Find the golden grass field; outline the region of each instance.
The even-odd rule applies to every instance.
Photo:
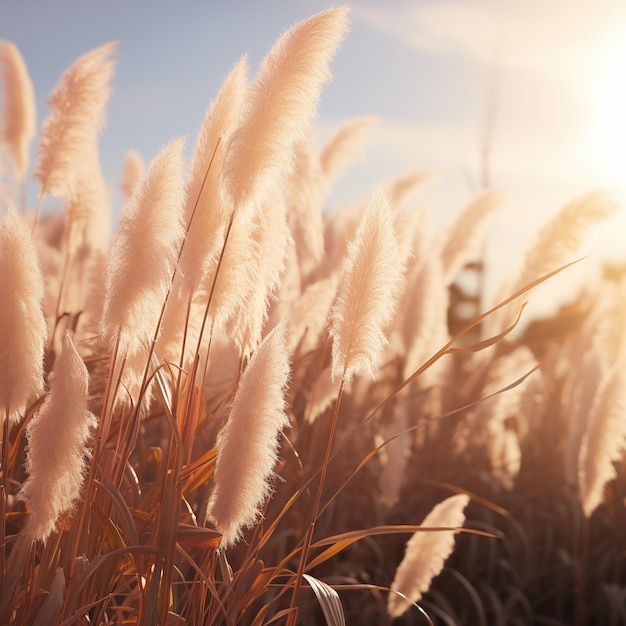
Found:
[[[333,184],[364,150],[371,118],[346,121],[321,149],[312,138],[311,125],[333,56],[348,26],[348,10],[342,7],[322,12],[290,28],[271,48],[255,76],[249,78],[246,56],[235,62],[208,110],[187,164],[183,138],[175,138],[147,163],[129,150],[121,183],[125,201],[114,234],[109,233],[111,202],[99,165],[98,145],[117,56],[113,42],[86,53],[67,69],[48,99],[49,113],[37,138],[32,84],[18,48],[2,41],[2,216],[0,226],[0,398],[2,433],[0,496],[0,624],[103,624],[342,624],[617,625],[626,623],[626,475],[622,456],[626,432],[626,281],[623,270],[615,270],[552,318],[525,323],[523,307],[535,287],[580,261],[578,249],[594,224],[610,219],[619,207],[609,194],[595,190],[564,205],[528,244],[523,264],[482,312],[475,293],[464,303],[457,279],[463,269],[479,267],[486,226],[501,202],[496,190],[485,189],[464,208],[446,232],[436,235],[417,198],[429,176],[412,171],[369,190],[367,200],[336,210],[326,205]],[[33,176],[41,190],[35,206],[25,206],[25,181]],[[52,196],[61,209],[41,210]],[[37,141],[36,163],[29,163],[30,146]]]

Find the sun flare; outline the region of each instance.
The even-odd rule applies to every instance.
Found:
[[[626,185],[626,24],[615,30],[611,36],[607,37],[596,68],[593,93],[594,103],[594,118],[592,134],[594,168],[609,184]]]

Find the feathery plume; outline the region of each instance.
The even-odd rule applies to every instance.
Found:
[[[367,116],[349,120],[341,125],[332,136],[321,151],[320,158],[321,169],[324,175],[326,187],[343,174],[348,164],[362,157],[365,152],[369,132],[373,126],[379,122],[379,118],[375,116]]]
[[[66,212],[66,234],[69,253],[73,254],[81,247],[85,247],[90,251],[99,251],[103,252],[108,249],[110,238],[110,201],[100,165],[96,145],[86,146],[83,156],[82,173],[76,182],[75,193],[68,204]]]
[[[410,171],[395,178],[389,181],[385,184],[385,188],[389,196],[392,206],[398,206],[415,192],[420,190],[426,185],[437,180],[438,175],[430,171],[418,170]]]
[[[291,239],[291,235],[287,225],[284,205],[279,196],[267,202],[262,214],[256,214],[254,218],[255,226],[252,236],[253,242],[252,250],[255,256],[251,260],[250,268],[255,270],[254,276],[241,287],[247,287],[231,321],[231,335],[240,347],[244,357],[248,357],[263,336],[263,330],[268,319],[268,307],[278,285],[285,266],[286,254]]]
[[[222,546],[231,546],[240,538],[243,530],[254,525],[260,516],[260,507],[271,492],[270,478],[277,460],[279,435],[289,422],[284,410],[284,394],[288,381],[290,367],[286,339],[286,326],[280,323],[257,347],[242,376],[232,404],[227,422],[217,435],[217,461],[213,480],[215,484],[207,509],[206,516],[222,535]]]
[[[399,257],[403,265],[407,266],[407,274],[408,276],[409,265],[421,263],[425,257],[426,239],[428,239],[428,245],[430,245],[429,226],[427,212],[422,208],[415,208],[411,209],[404,209],[394,214],[394,225],[399,251]]]
[[[589,322],[593,327],[590,332],[602,351],[607,364],[613,365],[620,359],[626,358],[626,325],[624,321],[624,313],[626,309],[626,274],[610,285],[603,284],[599,293]]]
[[[398,248],[394,233],[393,219],[388,199],[382,188],[377,188],[372,195],[354,239],[349,246],[331,315],[330,332],[333,341],[332,350],[332,376],[343,378],[349,383],[354,375],[366,370],[373,374],[377,353],[388,343],[382,331],[392,317],[404,269],[398,263]]]
[[[222,243],[222,256],[220,266],[216,265],[203,281],[202,289],[208,294],[215,281],[209,309],[211,318],[216,326],[222,328],[228,323],[237,309],[244,305],[246,294],[251,292],[254,287],[255,273],[258,269],[255,265],[255,259],[258,253],[258,243],[254,238],[255,220],[244,220],[242,215],[237,212],[233,214],[233,222],[227,237]]]
[[[87,445],[96,422],[95,416],[88,410],[88,371],[72,342],[70,334],[66,331],[61,352],[56,361],[51,378],[51,389],[39,412],[27,426],[28,445],[26,466],[29,475],[19,496],[30,503],[31,513],[24,531],[35,540],[46,541],[55,528],[60,517],[71,511],[80,494],[86,467]]]
[[[7,408],[13,421],[18,421],[29,401],[43,391],[43,366],[44,348],[47,335],[47,326],[42,309],[44,294],[44,285],[36,249],[30,230],[24,219],[19,216],[11,204],[0,228],[0,292],[2,299],[0,310],[0,406],[3,410],[0,419],[1,424]]]
[[[449,300],[449,293],[442,279],[443,271],[439,255],[432,253],[414,265],[408,278],[405,298],[401,309],[404,314],[402,326],[402,334],[406,349],[404,371],[404,375],[406,379],[448,340],[447,315]]]
[[[328,316],[337,288],[337,276],[333,273],[330,277],[316,282],[308,286],[303,294],[293,303],[290,309],[287,320],[289,328],[289,346],[292,353],[300,346],[300,353],[304,353],[315,348],[326,325]]]
[[[240,124],[233,133],[228,145],[222,181],[226,198],[240,210],[253,205],[265,196],[276,180],[288,174],[292,166],[292,146],[302,135],[316,111],[322,85],[330,79],[328,66],[347,28],[347,6],[326,10],[292,27],[279,38],[265,58],[250,88],[249,99]]]
[[[113,241],[106,281],[106,292],[101,327],[102,337],[111,344],[119,337],[119,348],[122,353],[138,351],[142,346],[148,345],[154,336],[162,307],[171,282],[180,247],[184,236],[183,210],[184,206],[183,161],[181,153],[184,139],[180,137],[161,150],[151,163],[145,177],[135,188],[131,197],[123,208],[118,228]]]
[[[582,354],[572,354],[572,350],[567,350],[567,362],[570,368],[566,381],[564,392],[564,405],[568,413],[567,434],[564,456],[564,467],[565,477],[571,485],[576,485],[579,480],[579,459],[584,438],[588,426],[592,408],[598,395],[602,380],[607,375],[607,367],[600,351],[597,346],[593,346]],[[571,363],[577,363],[577,367],[571,368]]]
[[[144,160],[139,152],[135,150],[129,150],[125,156],[123,164],[120,185],[124,201],[129,199],[136,184],[143,178],[145,170]]]
[[[116,42],[110,42],[82,56],[69,68],[65,71],[59,84],[50,95],[47,102],[52,111],[44,122],[40,137],[38,160],[34,175],[41,183],[41,196],[50,193],[62,199],[72,200],[76,193],[76,186],[81,175],[85,150],[96,141],[97,135],[104,124],[104,108],[109,95],[108,84],[112,76],[115,62],[108,58],[115,51]]]
[[[227,143],[238,121],[247,90],[247,57],[243,56],[233,68],[224,80],[217,97],[211,105],[205,117],[196,142],[192,159],[190,179],[187,188],[186,216],[187,234],[180,264],[183,278],[187,285],[192,285],[208,272],[211,266],[215,265],[229,215],[222,205],[220,194],[220,181]]]
[[[2,135],[12,157],[15,168],[17,182],[21,183],[25,180],[29,162],[29,148],[36,131],[36,109],[33,85],[22,56],[16,45],[8,41],[0,41],[0,63],[2,67],[2,77],[4,81],[4,105],[2,129]]]
[[[583,510],[588,518],[602,501],[604,486],[617,475],[613,464],[621,458],[626,440],[626,379],[624,362],[622,362],[605,376],[598,390],[592,407],[586,432],[582,442],[579,458],[579,485]]]
[[[469,261],[475,258],[479,251],[479,246],[482,242],[489,221],[500,204],[500,194],[491,190],[480,193],[455,220],[444,237],[441,253],[445,284],[450,285],[459,271]]]
[[[294,146],[295,163],[287,187],[288,221],[296,246],[297,255],[301,276],[306,277],[318,266],[324,255],[324,232],[322,213],[322,174],[318,155],[314,148],[311,136],[299,141]]]
[[[390,509],[399,501],[401,490],[406,478],[410,452],[410,440],[405,434],[391,439],[393,437],[407,428],[407,414],[405,405],[401,403],[396,403],[390,420],[383,423],[376,442],[377,446],[391,438],[379,452],[382,466],[378,478],[380,500],[384,507]]]
[[[322,371],[313,385],[311,390],[311,394],[305,415],[305,418],[308,423],[312,423],[337,400],[339,385],[337,381],[333,381],[331,375],[331,367],[329,366]]]
[[[396,593],[391,593],[388,597],[388,613],[390,617],[399,617],[411,606],[409,602],[417,602],[428,589],[433,578],[440,573],[445,562],[454,548],[454,530],[426,532],[417,531],[407,543],[405,555],[395,575],[391,590],[403,594],[408,601]],[[425,527],[441,527],[458,528],[464,525],[465,519],[464,510],[470,500],[466,494],[458,494],[450,497],[435,506],[421,524]]]
[[[539,232],[527,252],[522,270],[518,278],[501,293],[505,296],[512,294],[533,281],[564,264],[573,260],[573,256],[581,245],[584,236],[591,226],[614,215],[619,205],[605,192],[593,191],[564,205],[561,209]],[[485,320],[484,337],[495,335],[512,322],[517,305],[514,303],[496,312]]]
[[[575,254],[589,228],[594,225],[613,216],[620,206],[606,192],[594,191],[572,201],[567,204],[541,229],[527,253],[521,275],[516,283],[516,287],[521,287],[544,274],[571,260],[571,255]]]
[[[273,301],[270,305],[268,313],[268,323],[272,329],[279,321],[288,316],[290,310],[295,301],[299,299],[303,292],[303,287],[297,249],[297,245],[291,233],[286,243],[285,258],[285,267],[280,279],[280,282],[275,292]]]
[[[493,476],[502,487],[507,490],[512,490],[515,484],[515,479],[518,475],[521,468],[521,450],[517,433],[513,430],[501,425],[495,429],[489,442],[489,459],[491,464]]]

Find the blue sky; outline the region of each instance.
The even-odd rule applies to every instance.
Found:
[[[441,181],[424,192],[422,202],[430,205],[436,222],[442,229],[478,189],[478,154],[489,85],[498,67],[497,107],[494,122],[491,174],[494,185],[504,190],[508,201],[493,228],[487,254],[496,261],[491,282],[495,284],[519,262],[525,244],[544,219],[568,199],[593,187],[619,185],[626,176],[626,152],[609,146],[609,140],[596,130],[599,116],[608,115],[612,137],[623,131],[598,102],[626,103],[626,95],[614,90],[626,77],[609,74],[601,87],[596,79],[614,56],[626,68],[626,57],[611,42],[626,39],[625,12],[621,0],[360,0],[352,3],[351,32],[332,64],[333,82],[326,86],[315,127],[321,143],[343,119],[375,114],[382,119],[373,132],[367,160],[351,169],[332,196],[335,203],[364,196],[375,182],[415,168],[433,169],[441,173]],[[203,1],[123,0],[22,0],[15,2],[0,0],[0,37],[16,42],[26,61],[37,93],[39,125],[47,113],[44,101],[65,68],[86,51],[113,39],[119,40],[119,61],[107,114],[107,126],[101,138],[101,161],[119,211],[118,181],[124,153],[133,147],[147,161],[174,136],[189,134],[189,151],[205,112],[226,73],[245,51],[255,69],[276,38],[290,25],[331,5],[323,0]],[[626,220],[596,236],[602,249],[626,249]],[[626,145],[625,132],[615,144]]]

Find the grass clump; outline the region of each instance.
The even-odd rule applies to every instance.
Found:
[[[538,341],[537,326],[515,335],[526,293],[572,263],[585,227],[614,213],[615,204],[597,191],[567,205],[531,243],[524,266],[496,305],[469,320],[447,320],[455,304],[455,275],[472,259],[500,197],[489,190],[476,197],[442,239],[432,236],[425,213],[408,202],[429,175],[416,171],[375,188],[368,202],[344,211],[321,211],[333,181],[360,152],[371,117],[348,122],[318,151],[308,132],[334,54],[347,28],[346,7],[314,15],[281,36],[250,83],[245,56],[229,72],[201,127],[189,169],[182,158],[183,139],[172,140],[145,168],[139,155],[130,152],[124,172],[125,206],[112,242],[104,228],[110,209],[98,163],[97,141],[113,68],[114,43],[80,57],[52,94],[34,171],[42,186],[37,207],[9,208],[0,228],[4,324],[0,324],[0,396],[3,421],[0,494],[0,623],[7,624],[297,624],[464,623],[617,624],[624,618],[624,467],[625,278],[607,280],[601,292],[581,299],[574,325],[555,342]],[[5,46],[4,156],[16,166],[7,175],[17,188],[24,182],[24,145],[31,140],[32,90],[17,49]],[[40,215],[41,202],[52,193],[65,203],[62,212]]]

